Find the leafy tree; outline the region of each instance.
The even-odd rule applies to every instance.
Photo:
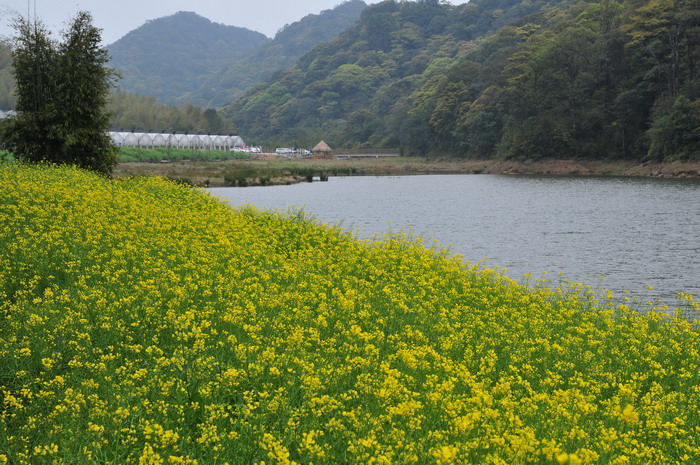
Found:
[[[652,123],[648,133],[650,139],[649,156],[659,161],[666,160],[698,160],[700,156],[700,99],[692,103],[687,97],[682,95],[674,99],[667,99],[660,101],[654,109]]]
[[[372,50],[385,51],[389,51],[391,48],[391,33],[397,29],[397,23],[395,17],[388,13],[380,13],[371,16],[367,19],[364,31],[364,36]]]
[[[631,11],[622,29],[629,34],[629,46],[655,78],[660,91],[664,96],[677,97],[683,90],[684,84],[696,79],[696,65],[700,57],[699,49],[700,41],[700,0],[630,0]]]
[[[515,55],[512,64],[508,67],[509,79],[509,91],[512,96],[513,110],[506,130],[511,133],[503,150],[510,156],[530,155],[534,149],[540,156],[581,155],[595,155],[590,153],[581,153],[586,148],[582,143],[593,129],[592,125],[599,123],[595,118],[597,101],[592,98],[605,74],[596,60],[602,54],[594,32],[584,27],[568,26],[556,34],[538,35],[526,49]]]
[[[2,127],[1,134],[4,145],[22,161],[32,162],[49,161],[59,163],[73,164],[109,175],[118,161],[117,152],[108,135],[109,116],[105,109],[115,74],[106,64],[108,60],[107,51],[100,46],[101,38],[100,30],[93,26],[91,14],[81,11],[74,19],[68,30],[63,33],[63,41],[58,43],[51,39],[44,25],[39,22],[32,23],[20,17],[16,20],[14,26],[18,33],[13,51],[13,61],[17,92],[17,110],[19,114],[6,120]]]
[[[51,90],[54,86],[54,77],[52,72],[56,59],[55,47],[42,23],[31,24],[21,19],[14,24],[20,35],[14,40],[13,61],[17,100],[16,107],[21,113],[4,121],[2,132],[3,145],[22,159],[32,160],[51,159],[59,148],[53,133],[45,130],[53,124],[54,102],[55,95]]]
[[[378,126],[380,125],[380,121],[374,113],[368,109],[361,109],[351,113],[348,117],[344,133],[349,139],[347,146],[355,142],[361,144],[365,143],[377,130]]]

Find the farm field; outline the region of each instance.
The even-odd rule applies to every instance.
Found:
[[[673,308],[650,309],[635,301],[613,302],[587,286],[564,282],[559,288],[518,284],[499,273],[403,235],[363,240],[294,211],[269,213],[249,208],[232,209],[207,193],[156,177],[136,177],[111,180],[71,167],[0,165],[0,464],[452,464],[667,464],[700,462],[700,341],[697,324],[677,317]],[[679,295],[678,307],[699,310],[691,295]]]

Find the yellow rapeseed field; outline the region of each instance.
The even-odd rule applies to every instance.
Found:
[[[232,209],[208,194],[153,177],[113,181],[72,167],[8,165],[0,167],[0,464],[200,464],[700,464],[700,343],[697,324],[653,311],[643,316],[614,301],[598,300],[582,285],[551,289],[519,285],[495,271],[471,265],[402,236],[369,242],[294,213],[265,213],[250,208]],[[690,310],[698,309],[691,296],[681,296]]]

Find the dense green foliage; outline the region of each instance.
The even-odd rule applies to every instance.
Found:
[[[113,90],[110,96],[107,109],[109,113],[109,127],[114,130],[157,131],[164,131],[215,133],[229,133],[236,132],[236,127],[230,120],[223,118],[219,111],[212,109],[205,109],[191,104],[175,105],[158,104],[155,97],[140,95],[118,88]],[[0,110],[15,109],[16,99],[14,92],[14,79],[12,63],[12,54],[10,45],[0,42]]]
[[[324,11],[317,15],[308,15],[297,22],[286,26],[280,30],[272,41],[266,42],[249,54],[227,66],[222,72],[214,74],[206,80],[199,91],[193,93],[191,102],[218,108],[228,103],[248,89],[270,77],[277,71],[292,67],[301,56],[313,48],[316,44],[331,40],[357,20],[366,5],[362,0],[349,0],[332,9]]]
[[[407,127],[415,118],[407,118],[408,111],[417,104],[422,84],[431,79],[439,79],[468,51],[475,47],[475,39],[508,23],[511,19],[540,10],[548,2],[530,2],[524,4],[517,0],[482,0],[459,6],[443,4],[437,0],[401,1],[388,0],[365,9],[358,23],[344,32],[335,40],[319,45],[299,60],[294,68],[278,74],[273,80],[260,85],[224,109],[226,114],[235,121],[241,131],[254,137],[299,141],[298,145],[314,143],[321,137],[333,146],[397,146],[406,143],[411,131],[418,137],[425,128]],[[420,118],[426,125],[428,119]]]
[[[191,103],[205,105],[209,103],[191,95],[200,88],[204,77],[211,73],[218,72],[226,65],[245,56],[268,39],[263,34],[242,28],[213,23],[207,19],[190,12],[180,12],[170,16],[153,20],[132,31],[108,47],[112,59],[111,63],[123,76],[121,84],[124,89],[144,95],[154,96],[162,103],[176,104]]]
[[[51,38],[43,24],[39,22],[31,23],[22,18],[17,18],[15,24],[17,34],[13,49],[13,65],[17,96],[16,115],[3,120],[0,132],[3,146],[21,160],[31,162],[47,161],[72,164],[109,174],[117,162],[116,150],[107,134],[108,124],[108,115],[105,108],[115,73],[106,66],[108,59],[106,50],[100,47],[101,37],[100,30],[93,26],[91,14],[80,11],[63,35],[63,41],[57,43]]]
[[[558,2],[525,2],[505,0],[479,0],[455,7],[433,0],[406,2],[388,1],[366,8],[359,23],[334,41],[316,47],[289,70],[262,84],[226,108],[226,113],[248,137],[298,141],[302,144],[322,137],[333,146],[372,146],[401,147],[404,153],[481,157],[541,158],[545,157],[650,158],[661,160],[700,158],[700,83],[696,64],[700,61],[700,3],[696,0],[586,0]]]
[[[190,104],[184,104],[179,106],[157,103],[155,97],[148,97],[118,89],[111,94],[109,109],[111,113],[110,125],[112,129],[172,132],[195,132],[225,134],[235,132],[236,128],[232,122],[224,118],[216,109],[206,109]]]

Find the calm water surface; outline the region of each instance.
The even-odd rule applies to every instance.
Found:
[[[434,240],[472,263],[484,260],[487,266],[507,268],[507,276],[519,280],[528,272],[538,279],[544,271],[550,279],[559,280],[558,273],[571,280],[613,290],[617,294],[626,289],[632,294],[674,303],[677,292],[685,292],[700,296],[700,181],[638,178],[559,177],[479,175],[437,175],[427,176],[332,178],[328,181],[284,186],[237,188],[214,188],[210,191],[235,206],[251,204],[263,209],[302,208],[322,222],[338,224],[364,238],[389,231],[410,232],[421,237]]]

